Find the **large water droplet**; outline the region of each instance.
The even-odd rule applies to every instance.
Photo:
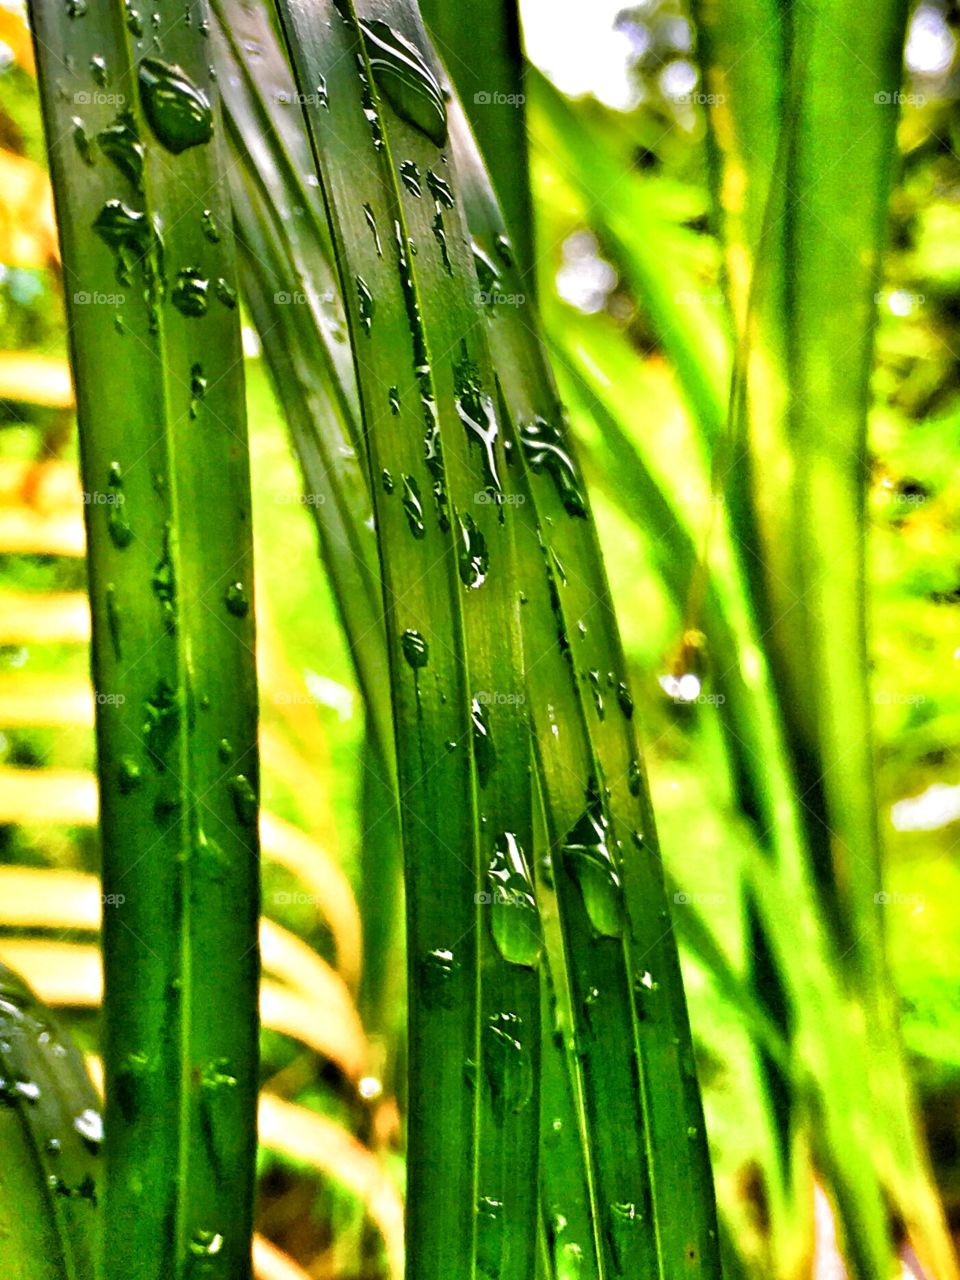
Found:
[[[423,538],[426,531],[423,516],[423,511],[419,488],[415,479],[408,475],[402,475],[403,490],[402,503],[410,529],[416,538]]]
[[[519,438],[527,463],[536,474],[545,471],[551,476],[563,506],[568,514],[582,518],[587,517],[587,507],[573,459],[564,444],[562,436],[558,428],[537,417],[532,422],[521,424],[519,430]]]
[[[137,131],[135,120],[131,112],[125,110],[117,116],[116,120],[98,133],[97,140],[101,150],[130,182],[139,193],[143,188],[144,149]]]
[[[124,549],[129,546],[133,538],[133,532],[125,514],[126,498],[122,473],[119,463],[112,462],[108,476],[108,495],[111,499],[107,507],[107,518],[108,532],[113,543],[119,549]]]
[[[377,87],[401,117],[421,130],[439,147],[445,144],[447,133],[446,109],[441,88],[420,50],[408,39],[382,20],[361,21],[370,66]]]
[[[227,587],[224,594],[224,602],[229,612],[234,616],[240,618],[247,616],[250,607],[245,588],[241,581],[233,581]]]
[[[209,281],[197,267],[188,267],[179,271],[171,295],[171,300],[176,308],[184,315],[190,317],[200,317],[207,313],[209,302]]]
[[[415,670],[421,669],[427,665],[429,658],[429,648],[427,642],[419,631],[408,629],[403,632],[400,638],[401,649],[404,657],[409,666]]]
[[[536,964],[540,954],[542,938],[533,882],[524,852],[514,834],[506,831],[496,839],[492,859],[487,870],[490,906],[490,928],[499,952],[510,962],[530,966]]]
[[[610,846],[609,824],[598,790],[591,787],[586,810],[564,840],[562,848],[565,859],[580,888],[586,910],[594,929],[606,936],[619,936],[622,929],[622,905],[619,875]]]
[[[459,534],[458,543],[458,560],[460,579],[467,588],[474,589],[482,585],[486,578],[489,566],[489,556],[484,536],[469,513],[458,515]]]
[[[424,999],[429,1008],[451,1008],[456,995],[456,981],[461,967],[452,950],[444,948],[439,948],[429,952],[421,962],[419,967]]]
[[[252,827],[256,825],[258,813],[258,801],[256,793],[249,780],[244,774],[238,774],[230,780],[229,785],[233,801],[234,809],[239,820],[245,826]]]
[[[144,110],[151,127],[159,141],[174,154],[179,154],[191,147],[208,142],[213,132],[213,117],[210,102],[204,91],[197,86],[182,68],[155,58],[146,58],[139,65],[139,82]]]

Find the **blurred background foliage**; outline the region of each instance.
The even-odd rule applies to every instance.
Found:
[[[663,546],[624,470],[632,447],[681,515],[694,546],[708,550],[720,501],[677,375],[677,353],[688,340],[722,383],[730,343],[708,182],[706,119],[690,12],[671,0],[629,6],[530,1],[521,8],[531,62],[527,106],[538,249],[536,291],[590,485],[630,665],[669,876],[678,891],[691,896],[736,970],[744,963],[740,870],[753,833],[737,806],[725,758],[696,571],[680,595],[666,583]],[[938,1186],[953,1230],[960,1230],[960,722],[960,71],[957,6],[922,2],[909,23],[899,149],[879,316],[869,437],[869,606],[877,781],[885,859],[884,921],[903,1034]],[[402,1163],[397,1101],[402,967],[398,906],[366,929],[381,951],[365,959],[386,977],[377,999],[360,999],[365,1031],[358,1021],[357,901],[364,901],[360,836],[369,823],[363,710],[296,465],[252,327],[245,329],[256,523],[264,771],[265,915],[307,945],[265,965],[277,988],[304,1001],[265,1009],[263,1073],[275,1096],[336,1126],[318,1130],[279,1109],[264,1120],[259,1230],[313,1276],[378,1276],[396,1255]],[[28,37],[19,8],[0,8],[0,871],[0,959],[21,967],[42,995],[67,1007],[80,1045],[92,1055],[97,1045],[95,970],[83,967],[95,938],[98,891],[93,880],[48,880],[25,872],[95,873],[98,863],[82,512],[57,251]],[[742,1017],[701,960],[686,954],[685,970],[721,1203],[747,1258],[762,1266],[769,1136],[757,1105],[757,1068]],[[263,1243],[258,1263],[264,1275],[296,1274]],[[316,986],[315,956],[329,963],[326,986]]]

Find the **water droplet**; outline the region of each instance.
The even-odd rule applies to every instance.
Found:
[[[220,233],[214,213],[209,209],[205,209],[202,214],[201,225],[204,236],[212,243],[220,243]]]
[[[392,474],[387,468],[383,468],[381,475],[381,481],[384,492],[389,495],[394,492],[395,486]]]
[[[429,659],[429,648],[426,641],[419,631],[408,629],[400,637],[401,648],[403,655],[409,666],[415,670],[425,667]]]
[[[428,187],[436,203],[450,210],[454,207],[455,202],[452,190],[447,181],[432,170],[428,170],[426,179]]]
[[[119,463],[113,461],[109,471],[107,485],[112,500],[107,507],[107,518],[108,532],[112,541],[117,548],[122,550],[129,546],[133,538],[132,529],[125,515],[125,500],[123,476]]]
[[[218,755],[220,760],[224,763],[229,762],[233,755],[233,748],[231,742],[226,738],[222,738],[218,745]]]
[[[172,526],[167,522],[164,528],[162,554],[155,567],[151,582],[154,593],[161,603],[165,627],[168,634],[173,634],[176,626],[176,586],[175,567],[171,548]]]
[[[86,0],[66,0],[66,11],[67,15],[70,19],[74,19],[82,17],[86,15],[88,8]]]
[[[125,0],[124,5],[127,25],[130,32],[137,39],[142,38],[144,30],[142,18],[140,13],[136,8],[131,5],[130,0]]]
[[[471,715],[474,756],[480,788],[485,786],[496,763],[496,751],[485,706],[474,696],[471,705]]]
[[[391,412],[394,416],[398,416],[400,411],[400,398],[397,386],[390,386],[388,393],[388,399]]]
[[[605,709],[600,680],[600,672],[592,668],[587,674],[587,679],[593,700],[596,713],[601,721],[605,718]]]
[[[85,1108],[74,1120],[73,1127],[91,1151],[98,1152],[103,1142],[103,1123],[101,1114],[93,1108]]]
[[[420,974],[424,999],[428,1008],[439,1008],[449,1009],[453,1004],[456,994],[456,980],[461,967],[452,950],[440,948],[429,952],[420,964]]]
[[[216,282],[215,290],[217,298],[227,309],[232,310],[236,309],[238,299],[237,290],[223,277],[219,277]]]
[[[640,795],[642,787],[643,774],[640,762],[637,758],[633,758],[630,762],[628,773],[628,788],[631,794],[636,797]]]
[[[626,683],[622,681],[616,684],[616,693],[617,701],[622,713],[627,720],[632,719],[634,708],[634,704],[632,696]]]
[[[502,291],[501,283],[496,265],[480,246],[472,241],[471,249],[478,280],[480,291],[492,306],[494,296]]]
[[[197,419],[200,403],[205,398],[208,382],[200,363],[196,363],[191,366],[190,386],[191,392],[190,415],[191,419]]]
[[[382,258],[382,247],[374,213],[370,203],[364,203],[363,210],[365,219],[374,239],[377,255]]]
[[[192,1258],[210,1258],[221,1254],[224,1242],[223,1234],[207,1229],[196,1229],[190,1239],[188,1248]]]
[[[489,566],[489,556],[484,536],[469,513],[458,515],[459,534],[458,557],[460,579],[468,589],[475,589],[482,585],[486,578]]]
[[[125,111],[120,113],[112,124],[107,126],[97,134],[97,140],[102,152],[131,183],[138,192],[143,190],[144,149],[137,131],[135,120],[131,112]]]
[[[184,315],[190,317],[201,317],[208,311],[208,301],[209,282],[197,267],[188,267],[179,271],[171,295],[171,300],[176,308]]]
[[[482,1049],[484,1072],[490,1089],[495,1119],[501,1124],[508,1112],[518,1113],[528,1104],[532,1095],[532,1076],[530,1060],[523,1042],[523,1019],[516,1012],[500,1012],[489,1016],[483,1028]]]
[[[442,214],[438,208],[432,221],[432,230],[439,247],[443,264],[448,274],[453,275],[453,269],[449,255]]]
[[[619,936],[622,929],[622,908],[619,876],[609,844],[609,823],[597,788],[592,786],[587,798],[587,808],[564,840],[562,848],[565,857],[579,885],[587,913],[595,929],[604,936]]]
[[[610,1242],[618,1265],[625,1272],[638,1257],[637,1251],[642,1247],[642,1231],[644,1223],[644,1215],[633,1200],[609,1204],[608,1229]]]
[[[423,516],[423,512],[419,488],[415,479],[408,475],[402,475],[403,490],[402,503],[410,529],[416,538],[423,538],[426,531]]]
[[[190,78],[183,69],[155,58],[146,58],[139,65],[139,82],[144,110],[153,132],[161,143],[174,154],[179,154],[191,147],[208,142],[213,132],[213,115],[208,97]]]
[[[364,279],[358,275],[356,281],[359,309],[360,326],[369,337],[375,312],[375,301]]]
[[[587,517],[587,508],[573,459],[564,444],[562,436],[558,428],[537,417],[532,422],[519,425],[519,438],[527,463],[536,474],[545,471],[551,476],[562,504],[568,514],[582,518]]]
[[[72,126],[72,137],[76,150],[85,163],[92,166],[95,162],[95,158],[90,140],[83,121],[81,117],[73,117],[71,122]]]
[[[121,794],[126,795],[131,793],[141,785],[142,779],[142,771],[140,765],[134,757],[127,755],[120,759],[118,767],[118,783]]]
[[[487,870],[491,907],[489,918],[492,935],[501,955],[512,963],[533,966],[538,960],[542,943],[540,920],[535,897],[533,880],[524,853],[514,833],[504,832],[496,840],[492,859]]]
[[[256,793],[247,777],[243,774],[238,774],[230,780],[229,784],[236,814],[239,820],[243,825],[251,827],[256,826],[258,814],[258,801]]]
[[[420,182],[420,172],[416,163],[409,159],[401,162],[399,166],[399,175],[410,193],[416,198],[420,198],[422,194]]]
[[[507,236],[503,234],[498,234],[495,243],[498,253],[505,265],[509,267],[514,265],[513,247]]]
[[[488,1280],[498,1280],[503,1270],[502,1260],[504,1239],[503,1220],[503,1201],[492,1197],[484,1196],[478,1200],[476,1217],[477,1231],[477,1262],[480,1273]]]
[[[224,602],[229,612],[236,617],[241,618],[245,617],[249,611],[249,602],[244,585],[239,581],[234,581],[229,584],[224,593]]]
[[[484,393],[480,384],[478,368],[468,355],[465,340],[461,344],[461,354],[454,366],[454,377],[457,413],[467,431],[469,438],[480,446],[487,487],[495,494],[502,493],[495,452],[495,444],[499,430],[491,396]]]
[[[108,69],[105,59],[99,55],[94,55],[90,61],[90,68],[96,83],[101,87],[105,87],[108,82]]]
[[[439,147],[445,144],[447,132],[446,109],[441,88],[420,50],[404,36],[384,22],[375,19],[361,22],[369,63],[377,87],[401,117],[421,130]]]
[[[326,79],[322,75],[319,76],[316,88],[316,93],[319,106],[324,109],[329,109],[329,99]]]

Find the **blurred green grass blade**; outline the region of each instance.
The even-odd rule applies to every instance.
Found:
[[[0,1184],[0,1271],[9,1280],[94,1280],[96,1247],[99,1225],[98,1198],[100,1194],[102,1129],[99,1101],[76,1047],[18,976],[0,964],[0,1146],[3,1156]]]
[[[521,561],[528,570],[524,615],[529,694],[538,745],[544,801],[554,852],[554,876],[564,934],[594,1183],[602,1217],[599,1227],[605,1266],[611,1275],[658,1274],[720,1275],[713,1187],[676,947],[669,922],[653,820],[632,722],[633,704],[626,684],[624,660],[594,529],[563,416],[528,307],[495,306],[489,326],[494,357],[515,434],[512,453],[523,460],[522,532]],[[503,225],[462,117],[450,110],[472,237],[489,256]],[[502,294],[521,294],[509,262],[501,270]],[[535,570],[538,544],[547,572]]]
[[[675,370],[680,391],[711,448],[722,438],[725,421],[731,347],[722,309],[712,305],[702,286],[702,238],[659,214],[641,176],[631,172],[627,155],[619,155],[614,141],[598,128],[587,128],[580,112],[540,73],[531,67],[527,75],[532,99],[531,132],[534,142],[562,172],[582,199],[586,218],[613,256],[617,266],[645,311]],[[665,261],[672,263],[669,273],[662,268]]]
[[[257,1073],[258,897],[256,706],[249,487],[241,354],[223,137],[200,4],[157,4],[156,39],[119,7],[97,0],[79,21],[45,0],[30,6],[62,245],[80,430],[93,622],[104,893],[120,901],[104,913],[106,1095],[103,1280],[176,1280],[212,1260],[233,1278],[250,1274]]]
[[[526,107],[526,73],[517,0],[425,0],[420,9],[470,121],[512,240],[518,267],[526,289],[533,291],[536,277],[535,234],[531,189]]]

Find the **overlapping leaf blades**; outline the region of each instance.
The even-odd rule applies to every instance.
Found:
[[[205,5],[160,3],[149,14],[105,0],[65,8],[40,0],[31,11],[62,245],[87,513],[103,843],[104,933],[107,1126],[102,1275],[148,1280],[201,1274],[249,1275],[255,1143],[258,949],[257,760],[249,481],[239,324],[221,125],[207,47]]]

